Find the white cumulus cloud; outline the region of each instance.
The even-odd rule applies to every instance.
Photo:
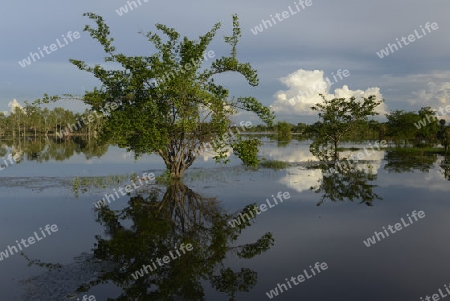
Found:
[[[411,92],[416,98],[411,101],[413,103],[447,104],[450,99],[450,82],[427,82],[427,88]]]
[[[331,79],[324,76],[324,71],[318,70],[313,71],[300,69],[286,76],[279,79],[288,89],[276,92],[274,96],[275,100],[271,107],[277,113],[292,115],[308,115],[317,114],[309,108],[315,104],[323,101],[319,94],[323,94],[328,99],[337,98],[349,98],[354,96],[357,100],[363,97],[367,97],[371,95],[375,95],[377,100],[384,99],[378,87],[374,87],[364,90],[351,90],[346,84],[341,88],[336,88],[332,94],[330,91],[331,87],[339,83]],[[385,103],[377,107],[376,112],[383,114],[387,113]]]
[[[13,112],[17,107],[23,111],[23,108],[21,104],[15,99],[14,98],[12,102],[11,100],[8,104],[8,107],[10,107],[10,112]]]

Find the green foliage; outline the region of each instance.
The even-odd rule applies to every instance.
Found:
[[[85,193],[91,189],[95,188],[99,188],[104,189],[110,187],[115,187],[119,185],[123,185],[125,183],[130,184],[126,182],[133,182],[137,180],[137,176],[134,172],[133,174],[127,174],[119,175],[121,174],[103,176],[91,177],[77,177],[73,180],[72,185],[72,191],[77,198],[79,196],[79,192]]]
[[[379,140],[379,123],[373,119],[368,121],[361,121],[355,124],[355,126],[348,132],[344,136],[342,141],[349,141],[359,143],[361,143],[367,140]]]
[[[241,140],[237,142],[233,145],[233,153],[241,159],[246,166],[253,167],[257,167],[259,162],[259,160],[257,156],[258,152],[258,148],[262,142],[258,139],[248,139],[246,140]]]
[[[281,122],[281,121],[277,123],[278,140],[289,140],[292,138],[292,134],[291,129],[292,129],[291,124],[290,124],[286,122]]]
[[[77,199],[79,196],[80,183],[80,179],[77,177],[76,177],[73,182],[72,185],[72,191]]]
[[[388,120],[387,125],[388,131],[388,135],[393,137],[397,144],[401,141],[404,141],[406,145],[410,139],[411,141],[416,135],[418,130],[413,124],[419,121],[419,116],[413,112],[406,112],[403,110],[395,110],[386,115]]]
[[[180,34],[174,29],[161,24],[156,24],[156,29],[163,33],[164,37],[152,32],[142,33],[158,51],[150,56],[128,56],[122,53],[117,53],[108,26],[101,16],[91,13],[83,14],[96,23],[96,28],[86,25],[85,30],[102,45],[106,54],[105,62],[117,64],[121,67],[116,70],[99,65],[89,66],[83,61],[73,59],[69,60],[81,70],[91,73],[101,82],[101,86],[85,93],[81,99],[94,110],[106,114],[107,121],[101,132],[103,140],[113,139],[122,147],[134,152],[136,156],[147,153],[154,153],[161,156],[172,176],[179,178],[196,159],[196,151],[198,146],[226,133],[231,124],[230,117],[240,110],[254,112],[265,123],[271,124],[274,118],[270,110],[253,97],[230,97],[228,89],[216,82],[216,76],[229,71],[235,72],[243,76],[252,87],[258,85],[257,73],[249,63],[241,63],[237,58],[236,46],[241,36],[238,17],[233,14],[233,35],[225,37],[225,42],[231,46],[231,55],[215,59],[209,68],[201,68],[204,54],[220,27],[220,23],[215,24],[211,30],[196,40],[191,40],[186,37],[180,40]],[[45,101],[59,99],[46,96]],[[221,149],[214,149],[220,152],[225,146],[221,145]],[[108,110],[113,107],[117,109]]]
[[[440,140],[442,145],[444,146],[445,151],[445,155],[447,155],[448,150],[450,146],[450,127],[446,127],[443,131],[442,135]]]
[[[439,122],[435,116],[434,111],[429,107],[422,107],[418,113],[414,112],[407,112],[403,110],[395,110],[386,115],[388,122],[386,123],[387,129],[387,135],[391,137],[396,143],[398,145],[402,143],[406,146],[411,143],[416,146],[425,146],[425,147],[434,145],[437,141],[440,129]]]
[[[306,134],[308,129],[308,125],[304,123],[299,123],[295,126],[293,126],[292,131],[295,133]]]
[[[430,107],[422,107],[418,112],[419,118],[423,120],[427,120],[428,124],[426,126],[422,126],[418,131],[416,138],[418,141],[416,145],[418,146],[420,145],[429,146],[437,143],[438,134],[440,128],[439,121],[436,117],[434,110]]]
[[[377,115],[375,108],[383,102],[383,100],[377,101],[375,96],[365,97],[358,101],[354,96],[348,99],[342,98],[335,98],[330,100],[326,99],[324,95],[320,94],[323,99],[323,103],[318,103],[310,108],[318,113],[319,121],[313,126],[315,139],[310,148],[312,153],[328,160],[331,156],[334,160],[338,160],[338,146],[345,134],[354,129],[362,122],[367,122],[369,116]]]
[[[103,118],[96,116],[93,111],[86,110],[82,113],[75,113],[60,107],[50,109],[40,107],[41,101],[29,104],[26,100],[22,109],[17,106],[7,117],[2,111],[0,114],[0,135],[9,137],[34,136],[34,138],[45,136],[55,136],[60,139],[72,136],[88,136],[88,138],[95,137],[97,133],[103,125]],[[88,119],[91,114],[96,118]]]
[[[265,160],[261,162],[260,162],[259,166],[263,168],[273,169],[277,170],[280,169],[284,169],[288,167],[288,163],[287,163],[283,161],[273,160]]]
[[[450,145],[450,126],[446,126],[446,121],[443,119],[442,118],[439,122],[440,127],[439,130],[438,134],[438,138],[440,142],[444,148],[444,152],[446,156]]]

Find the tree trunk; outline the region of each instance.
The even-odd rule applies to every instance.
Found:
[[[183,175],[186,169],[187,168],[185,168],[179,164],[174,164],[168,168],[170,172],[171,177],[175,179],[180,179]]]
[[[339,158],[338,153],[338,146],[339,142],[340,141],[336,140],[334,142],[334,162],[337,162]]]
[[[192,165],[196,158],[194,155],[194,150],[190,150],[186,153],[183,152],[183,148],[175,150],[174,151],[174,147],[169,147],[166,152],[159,150],[158,153],[163,159],[165,163],[167,171],[168,171],[173,179],[180,179],[183,175],[186,170]]]

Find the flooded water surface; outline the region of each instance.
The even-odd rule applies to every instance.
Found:
[[[14,164],[3,164],[0,174],[0,238],[0,300],[87,300],[94,295],[97,300],[416,300],[431,294],[449,295],[445,286],[450,283],[446,257],[450,246],[444,230],[450,227],[449,210],[450,170],[439,155],[406,155],[387,150],[375,150],[355,167],[342,172],[319,164],[309,151],[310,141],[292,141],[285,146],[266,138],[258,154],[264,160],[280,160],[288,163],[285,168],[246,169],[232,154],[230,164],[223,166],[214,164],[211,153],[201,156],[187,172],[182,182],[166,182],[152,178],[164,174],[164,163],[156,156],[144,156],[136,161],[124,150],[114,146],[103,149],[83,149],[76,145],[45,145],[35,150],[24,147],[22,159]],[[1,156],[7,156],[13,149],[4,143]]]

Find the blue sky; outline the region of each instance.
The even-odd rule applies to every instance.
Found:
[[[260,83],[258,87],[249,87],[241,77],[226,75],[218,78],[236,96],[255,96],[266,105],[271,105],[280,120],[309,123],[315,119],[308,106],[320,100],[315,92],[307,96],[304,91],[320,92],[330,96],[348,97],[374,94],[386,99],[380,113],[394,109],[417,110],[424,105],[438,109],[450,104],[450,21],[448,17],[450,2],[442,0],[421,1],[413,0],[393,0],[367,1],[349,0],[337,1],[311,0],[311,5],[304,8],[297,1],[237,0],[220,1],[208,0],[183,1],[141,0],[137,7],[121,16],[115,11],[128,4],[124,0],[72,1],[43,0],[38,2],[6,2],[0,14],[0,111],[9,111],[8,104],[15,99],[20,103],[26,100],[32,101],[46,93],[52,94],[65,93],[79,94],[99,84],[92,76],[79,70],[68,62],[69,58],[84,60],[90,64],[103,63],[103,49],[82,28],[91,21],[81,15],[85,12],[93,12],[104,17],[111,30],[118,51],[133,55],[152,55],[154,49],[138,31],[154,31],[156,22],[173,27],[190,38],[195,38],[209,30],[217,21],[223,24],[210,48],[218,56],[229,55],[229,48],[222,37],[231,33],[231,15],[235,13],[239,15],[243,36],[238,47],[239,60],[250,62],[259,73]],[[63,44],[62,36],[70,32],[78,31],[81,37],[22,68],[18,62],[45,45],[50,46],[58,37]],[[381,58],[377,54],[380,50],[408,35],[415,34],[415,29],[422,37]],[[284,10],[287,17],[255,35],[252,29]],[[65,101],[56,104],[70,110],[83,110],[83,103],[75,101]],[[424,35],[420,26],[425,27],[426,22],[437,23],[439,28]],[[333,77],[339,69],[348,71],[350,75],[334,82]],[[334,85],[319,88],[328,78]],[[294,11],[296,5],[302,9],[291,15],[289,7]]]

